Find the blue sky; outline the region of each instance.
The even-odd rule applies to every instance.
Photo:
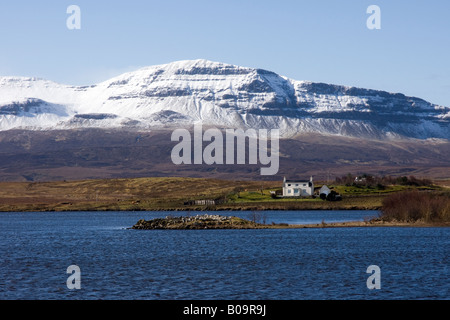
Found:
[[[450,106],[450,0],[413,1],[401,0],[339,0],[317,0],[313,1],[289,0],[266,1],[262,0],[169,0],[157,1],[51,0],[32,1],[16,0],[0,2],[0,75],[34,76],[68,84],[81,85],[93,84],[144,66],[167,63],[171,61],[202,58],[250,67],[264,68],[297,80],[307,80],[385,90],[423,98],[434,103]],[[73,4],[81,8],[81,30],[70,30],[66,27],[67,7]],[[369,5],[378,5],[381,10],[381,30],[370,30],[365,26],[370,14],[365,13]]]

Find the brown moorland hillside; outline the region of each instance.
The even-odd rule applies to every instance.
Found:
[[[348,173],[369,173],[379,175],[409,176],[413,175],[419,178],[450,179],[450,142],[446,140],[409,140],[387,141],[307,134],[280,141],[280,161],[278,174],[271,176],[260,176],[261,165],[205,165],[174,165],[171,160],[171,150],[178,142],[171,142],[171,130],[143,132],[134,131],[90,129],[88,130],[42,131],[15,130],[0,132],[0,181],[50,181],[119,178],[162,177],[188,177],[239,180],[264,180],[281,181],[284,176],[295,178],[308,178],[312,175],[317,180],[329,180]]]

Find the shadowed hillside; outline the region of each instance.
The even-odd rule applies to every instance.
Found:
[[[364,173],[383,175],[426,177],[436,179],[450,178],[450,142],[414,140],[404,140],[395,142],[317,135],[302,135],[294,139],[280,140],[280,162],[278,174],[273,176],[260,176],[261,165],[174,165],[171,160],[171,150],[178,143],[171,141],[171,130],[146,132],[115,130],[92,130],[51,131],[12,131],[0,132],[0,181],[45,181],[115,178],[160,177],[180,176],[185,177],[281,181],[284,176],[295,178],[307,178],[312,175],[316,179],[333,179],[351,172],[355,174]]]

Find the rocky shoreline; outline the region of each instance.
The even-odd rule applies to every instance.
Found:
[[[367,221],[356,221],[329,223],[323,222],[319,224],[290,225],[285,223],[275,224],[262,224],[232,216],[225,216],[204,214],[204,215],[174,217],[168,216],[165,218],[157,218],[150,220],[141,219],[133,226],[129,229],[144,230],[190,230],[213,229],[286,229],[309,228],[331,228],[354,227],[449,227],[450,223],[428,223],[421,221],[412,222],[394,221],[385,221],[381,219],[374,219]]]
[[[178,230],[193,229],[253,229],[266,227],[265,225],[259,224],[251,221],[236,217],[204,214],[204,215],[174,217],[168,216],[165,218],[157,218],[150,220],[141,219],[130,229],[147,230],[170,229]]]

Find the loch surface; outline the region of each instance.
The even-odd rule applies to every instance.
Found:
[[[332,299],[449,299],[450,284],[449,280],[450,228],[390,227],[243,230],[129,230],[138,220],[175,215],[187,215],[182,212],[42,212],[38,213],[0,213],[0,299],[34,299],[45,300],[49,299],[190,300],[291,300]],[[362,220],[379,215],[377,211],[270,211],[257,213],[266,222],[297,224]],[[366,271],[371,264],[380,267],[380,289],[368,290],[367,279],[372,275]],[[79,266],[81,289],[69,289],[67,268],[72,265]],[[209,212],[212,214],[233,215],[248,219],[252,212]]]

